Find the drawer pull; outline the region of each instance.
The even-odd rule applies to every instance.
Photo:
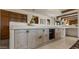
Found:
[[[26,32],[29,33],[28,29]]]
[[[44,32],[45,32],[44,28],[43,31]]]
[[[37,37],[40,39],[43,37],[41,36]]]

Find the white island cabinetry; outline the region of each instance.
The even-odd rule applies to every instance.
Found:
[[[48,34],[47,29],[32,29],[27,31],[29,32],[27,33],[28,37],[28,48],[36,48],[42,44],[43,44],[48,41],[49,35],[48,37],[49,33]],[[46,36],[45,37],[45,35],[46,35]]]
[[[33,29],[29,30],[28,31],[28,48],[35,48],[39,45],[36,44],[39,42],[35,41],[38,39],[38,30],[35,29],[31,30]]]
[[[56,41],[58,39],[64,39],[65,37],[65,29],[63,28],[56,28],[55,31],[55,37]]]
[[[24,48],[28,48],[28,45],[27,47],[28,43],[27,44],[28,40],[28,36],[26,32],[26,30],[15,30],[14,33],[14,48],[17,49],[22,48],[20,49]]]
[[[48,41],[49,37],[49,34],[48,29],[24,29],[26,30],[20,29],[15,29],[14,32],[14,46],[13,44],[14,47],[13,48],[17,49],[21,49],[28,48],[28,49],[32,48],[36,48],[42,44],[43,44]]]
[[[49,38],[49,29],[55,29],[55,39],[61,39],[65,38],[65,29],[68,28],[72,28],[72,27],[66,26],[53,26],[49,25],[51,26],[47,25],[46,26],[42,25],[38,25],[36,24],[28,25],[25,23],[14,22],[10,22],[10,37],[9,44],[9,48],[14,49],[12,48],[16,48],[19,49],[17,48],[21,49],[24,48],[22,49],[26,48],[30,49],[31,48],[36,48],[45,43],[49,41],[50,41]],[[78,28],[76,27],[74,27],[74,28]]]

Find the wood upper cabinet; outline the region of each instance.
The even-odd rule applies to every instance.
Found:
[[[27,15],[17,13],[11,12],[9,12],[10,21],[23,22],[27,22]]]
[[[67,17],[63,18],[65,23],[71,25],[72,25],[75,24],[73,25],[78,24],[78,22],[77,17],[73,17],[75,16],[71,17]]]
[[[1,39],[9,39],[9,23],[10,21],[21,22],[27,22],[27,15],[22,14],[14,12],[7,11],[3,10],[0,10],[0,16],[1,20],[0,18],[1,24],[0,28],[1,27],[0,29],[1,33]]]
[[[8,11],[2,10],[1,11],[1,16],[9,16],[9,15]]]

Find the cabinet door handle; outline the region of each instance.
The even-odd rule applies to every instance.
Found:
[[[45,32],[44,28],[43,31],[44,32]]]
[[[28,29],[26,32],[29,33]]]
[[[41,36],[37,37],[40,39],[43,37]]]

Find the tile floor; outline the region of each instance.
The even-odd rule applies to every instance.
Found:
[[[72,37],[67,37],[64,39],[57,40],[53,42],[43,46],[42,46],[37,49],[68,49],[75,43],[77,43],[75,42],[79,39],[78,38]]]

